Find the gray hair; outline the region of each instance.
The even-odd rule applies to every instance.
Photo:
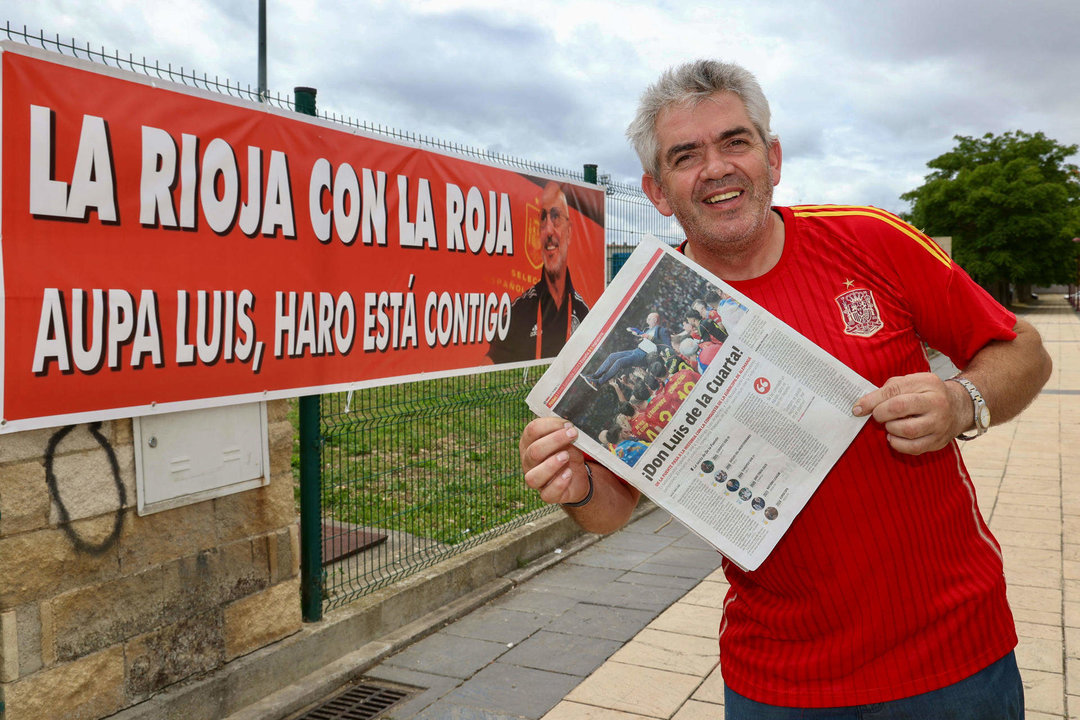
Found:
[[[626,133],[640,159],[644,172],[659,179],[660,166],[658,142],[656,136],[656,122],[661,111],[670,106],[679,105],[691,107],[719,92],[732,92],[739,96],[753,125],[768,148],[778,137],[770,131],[770,111],[768,101],[754,75],[738,65],[711,60],[700,60],[668,69],[641,96],[636,116],[627,129]]]

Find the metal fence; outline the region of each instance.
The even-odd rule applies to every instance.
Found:
[[[523,399],[544,369],[533,367],[390,385],[300,400],[298,413],[301,486],[296,489],[302,516],[302,562],[305,567],[305,619],[317,619],[325,609],[340,606],[552,511],[521,480],[517,444],[521,430],[531,417]],[[5,23],[6,38],[66,55],[288,110],[300,109],[293,99],[272,92],[261,99],[258,90],[223,79],[77,43],[13,28]],[[599,176],[608,198],[605,221],[609,279],[647,233],[673,244],[683,239],[679,225],[659,214],[639,188]],[[582,182],[586,174],[322,112],[324,120],[496,164]]]
[[[605,240],[607,248],[607,274],[608,280],[617,273],[628,256],[646,235],[652,235],[670,245],[676,245],[685,238],[682,229],[674,219],[660,215],[640,187],[608,180],[605,186],[607,198],[605,224]]]
[[[322,395],[321,505],[323,509],[323,607],[335,607],[536,518],[550,509],[522,482],[516,440],[531,416],[523,399],[543,369],[528,368],[377,387],[351,394]]]

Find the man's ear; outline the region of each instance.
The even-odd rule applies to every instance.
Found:
[[[770,147],[768,154],[768,158],[771,174],[772,183],[775,186],[779,184],[781,175],[782,150],[779,138],[776,138]]]
[[[655,180],[652,175],[645,173],[642,177],[642,189],[661,214],[669,217],[673,215],[673,211],[665,196],[663,189],[659,182]]]

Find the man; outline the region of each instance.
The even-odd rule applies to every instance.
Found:
[[[728,335],[726,328],[722,326],[718,320],[711,317],[710,312],[702,301],[696,301],[693,307],[693,312],[687,315],[687,320],[700,341],[713,341],[720,344],[726,342]],[[694,312],[699,313],[695,318]]]
[[[567,264],[572,229],[566,196],[557,183],[553,181],[546,185],[541,196],[540,233],[540,245],[543,259],[543,271],[539,282],[519,296],[512,304],[509,329],[504,340],[492,340],[488,354],[494,363],[501,363],[555,357],[590,309],[585,301],[573,288]]]
[[[656,352],[660,346],[671,346],[671,335],[667,328],[660,324],[660,315],[653,311],[646,318],[646,327],[643,331],[635,328],[627,328],[639,341],[637,346],[628,350],[612,352],[604,360],[590,375],[582,376],[586,383],[595,390],[629,368],[645,366],[649,353]]]
[[[733,328],[737,326],[744,315],[748,312],[748,308],[744,306],[728,294],[710,290],[705,296],[704,301],[710,309],[710,313],[715,315],[715,319],[726,328]]]
[[[685,253],[880,387],[856,401],[852,414],[871,417],[765,562],[750,574],[723,562],[730,586],[719,636],[727,718],[1023,718],[1023,693],[1014,655],[1016,633],[1006,597],[1000,549],[982,519],[955,437],[973,437],[1019,413],[1035,396],[1050,374],[1050,360],[1035,329],[996,304],[930,240],[887,213],[871,208],[771,207],[772,189],[780,180],[781,146],[769,128],[769,105],[753,76],[739,67],[705,60],[671,70],[644,94],[629,134],[644,165],[643,188],[663,215],[675,215],[686,232]],[[577,430],[559,419],[544,418],[527,425],[520,444],[525,480],[546,502],[563,503],[582,528],[609,533],[627,522],[640,493],[580,453],[571,443]],[[921,341],[944,350],[963,371],[955,383],[930,374]],[[799,708],[841,708],[818,714],[803,714]]]

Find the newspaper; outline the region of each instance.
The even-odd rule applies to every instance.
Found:
[[[756,570],[779,542],[825,476],[867,420],[851,414],[855,400],[876,387],[732,287],[650,236],[636,249],[526,400],[536,415],[565,417],[579,427],[578,447],[661,506],[744,570]]]

